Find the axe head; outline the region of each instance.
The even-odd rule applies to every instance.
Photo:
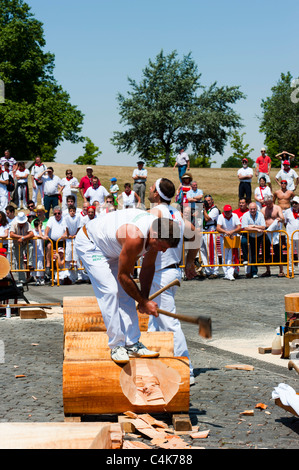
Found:
[[[212,325],[211,318],[207,318],[199,317],[197,318],[197,322],[199,326],[199,335],[203,337],[204,338],[208,339],[212,337]]]

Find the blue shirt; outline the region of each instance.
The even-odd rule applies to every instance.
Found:
[[[242,220],[242,229],[250,225],[253,225],[266,226],[265,220],[263,214],[259,211],[258,210],[254,219],[251,215],[249,211],[243,215]],[[263,234],[264,233],[253,232],[249,234],[252,237],[258,236],[262,236]]]
[[[203,194],[202,190],[198,189],[195,191],[194,192],[191,188],[187,193],[187,198],[188,200],[194,198],[194,197],[203,196]],[[196,202],[189,202],[190,207],[192,208],[196,208]],[[200,202],[199,200],[198,202]]]

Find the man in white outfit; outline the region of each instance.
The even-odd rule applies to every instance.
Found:
[[[111,359],[118,363],[127,363],[130,357],[157,357],[159,353],[149,350],[139,341],[140,331],[135,301],[138,303],[138,310],[142,313],[156,316],[158,315],[156,302],[148,300],[148,295],[143,295],[150,287],[154,273],[156,256],[159,251],[165,251],[172,246],[176,246],[179,242],[179,226],[169,219],[160,219],[144,211],[137,209],[128,209],[124,211],[116,211],[105,214],[91,221],[78,232],[75,241],[75,247],[89,277],[93,287],[104,321],[109,339],[108,344],[111,350]],[[132,275],[136,261],[141,255],[144,255],[140,276],[140,290],[135,282]]]
[[[149,200],[153,206],[149,212],[154,215],[175,220],[180,225],[180,241],[177,247],[168,249],[166,252],[159,252],[156,259],[155,268],[155,272],[151,288],[151,294],[152,294],[176,279],[181,280],[181,273],[180,264],[182,256],[183,244],[183,239],[184,235],[189,238],[193,237],[195,233],[194,228],[189,221],[185,222],[179,211],[170,205],[171,200],[175,193],[175,186],[169,179],[160,178],[150,187]],[[179,320],[163,315],[156,317],[151,316],[149,319],[148,331],[172,331],[174,335],[174,355],[180,357],[188,357],[190,369],[190,385],[194,385],[194,374],[192,365],[190,360],[185,337]],[[160,308],[176,314],[175,295],[178,286],[174,286],[161,293],[155,300]],[[192,242],[197,246],[188,250],[186,262],[186,274],[189,279],[196,276],[194,261],[201,243]]]
[[[236,213],[232,213],[232,207],[229,205],[225,205],[223,209],[223,213],[218,216],[217,223],[217,230],[220,234],[221,249],[222,255],[222,263],[228,266],[223,266],[224,278],[231,281],[235,281],[234,272],[234,266],[229,265],[234,264],[233,259],[233,250],[241,247],[241,242],[237,247],[238,243],[233,243],[237,241],[240,242],[240,237],[237,239],[235,238],[241,230],[241,223],[239,218]]]

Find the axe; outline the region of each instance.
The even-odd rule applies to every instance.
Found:
[[[190,323],[199,324],[199,335],[205,338],[212,338],[212,334],[211,317],[201,317],[203,316],[196,317],[177,314],[172,313],[158,308],[157,310],[159,314],[163,314],[170,317],[175,318],[181,321],[184,321]],[[166,290],[171,287],[176,285],[180,287],[180,282],[177,278],[173,281],[165,286],[149,297],[149,300],[152,300]]]

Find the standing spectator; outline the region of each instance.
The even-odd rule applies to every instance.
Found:
[[[237,215],[239,219],[241,224],[242,224],[242,219],[244,214],[249,211],[248,206],[248,204],[246,198],[242,197],[244,198],[240,198],[239,202],[239,206],[238,209],[233,210],[233,213]],[[242,241],[243,239],[243,243],[247,243],[247,235],[243,233],[241,235],[241,244],[242,246]],[[235,268],[235,276],[238,277],[239,275],[239,268],[237,265]],[[250,267],[246,265],[245,266],[245,274],[248,274],[250,271]],[[239,263],[239,258],[238,261]]]
[[[9,176],[8,172],[2,170],[2,166],[0,169],[0,210],[3,212],[8,204],[8,191],[7,186],[9,182]]]
[[[241,224],[240,220],[236,214],[232,212],[232,207],[229,205],[225,205],[223,209],[223,214],[220,214],[217,220],[217,230],[220,234],[221,249],[222,255],[222,263],[228,265],[234,264],[233,261],[233,249],[238,247],[235,242],[241,238],[235,236],[241,231]],[[234,266],[223,266],[224,278],[231,281],[235,281],[234,272]]]
[[[65,216],[69,214],[69,208],[72,207],[76,209],[76,213],[80,214],[81,212],[82,211],[78,208],[76,208],[76,200],[75,196],[71,194],[66,197],[66,208],[62,211],[62,215]],[[88,207],[88,205],[90,204],[86,203],[86,207]],[[87,212],[86,213],[87,215]]]
[[[8,223],[9,227],[8,237],[10,237],[10,233],[11,227],[12,224],[15,219],[15,207],[10,204],[5,208]],[[11,266],[14,264],[15,265],[14,257],[13,244],[12,240],[9,240],[8,243],[8,248],[7,257],[9,261]]]
[[[68,169],[67,171],[66,169],[66,176],[61,180],[62,184],[62,210],[67,209],[67,196],[71,195],[74,196],[75,200],[75,205],[77,205],[77,194],[79,186],[79,183],[77,178],[73,176],[73,174],[72,170]]]
[[[299,178],[298,175],[295,170],[290,168],[290,162],[286,159],[283,163],[283,167],[276,175],[275,179],[278,185],[281,186],[281,181],[288,181],[287,182],[287,190],[293,191],[295,192],[299,182]],[[280,178],[281,180],[280,182],[279,180]]]
[[[135,192],[140,198],[142,204],[144,205],[146,186],[147,175],[147,171],[144,167],[144,162],[142,161],[138,161],[137,164],[137,169],[134,169],[132,176],[132,177],[134,181],[133,189]]]
[[[284,221],[284,216],[280,206],[273,204],[273,196],[271,195],[265,197],[265,207],[262,208],[261,212],[264,217],[267,231],[270,232],[280,230],[282,229],[282,224]],[[279,231],[272,234],[268,233],[265,239],[265,244],[264,248],[265,252],[265,259],[267,263],[275,261],[282,262],[282,248]],[[268,277],[271,275],[270,266],[266,264],[266,271],[260,277]],[[279,264],[279,277],[285,277],[283,269],[283,265]],[[274,256],[272,259],[270,253],[271,243],[273,247]]]
[[[9,173],[14,179],[14,174],[17,168],[17,164],[16,160],[12,157],[11,157],[9,149],[4,151],[4,155],[0,160],[0,165],[2,166],[2,170],[4,170],[4,164],[7,162],[9,165]]]
[[[0,248],[2,244],[3,249],[4,247],[8,252],[8,242],[7,238],[9,237],[9,227],[10,229],[9,223],[7,219],[6,215],[4,211],[0,211]]]
[[[289,239],[289,274],[292,275],[292,240],[293,242],[293,254],[296,250],[299,254],[299,197],[295,196],[291,202],[291,207],[285,210],[284,215],[284,220],[286,227],[286,231],[288,235]]]
[[[265,196],[270,195],[272,194],[269,186],[267,186],[266,181],[266,177],[262,176],[259,180],[259,185],[255,190],[255,191],[254,195],[258,210],[261,210],[265,205]]]
[[[38,176],[47,169],[46,165],[41,162],[41,158],[40,156],[36,156],[34,165],[33,166],[31,170],[32,190],[32,199],[36,205],[37,201],[38,193],[40,193],[41,203],[42,204],[44,204],[44,182],[42,178]]]
[[[24,256],[28,260],[32,259],[32,245],[27,242],[32,239],[34,235],[26,216],[24,212],[20,212],[15,218],[15,219],[11,225],[10,232],[10,236],[13,240],[14,246],[14,257],[16,261],[16,269],[23,270],[24,268]],[[19,281],[25,282],[25,272],[20,271],[18,274]]]
[[[110,187],[110,194],[112,194],[114,198],[115,204],[117,203],[117,199],[119,188],[118,184],[117,183],[117,179],[114,177],[110,179],[111,184]]]
[[[48,241],[46,248],[46,276],[50,277],[51,258],[52,246],[55,251],[58,244],[58,247],[63,246],[64,242],[66,238],[66,225],[64,220],[62,216],[62,212],[60,206],[54,206],[53,213],[54,215],[49,218],[45,231],[44,239]]]
[[[21,204],[23,208],[26,211],[29,198],[28,178],[30,174],[29,170],[25,168],[25,163],[23,162],[19,162],[18,164],[18,168],[15,173],[15,175],[17,182],[17,194],[18,206],[17,210],[21,210]]]
[[[87,189],[92,186],[92,183],[93,171],[92,167],[88,166],[87,168],[86,166],[86,175],[80,179],[79,188],[81,195],[84,201],[84,196]]]
[[[105,187],[101,185],[101,184],[98,177],[93,175],[92,180],[92,186],[89,187],[85,192],[84,197],[84,201],[86,202],[90,201],[91,205],[95,199],[96,200],[101,204],[103,204],[105,200],[105,197],[109,195],[109,193]]]
[[[80,214],[76,213],[76,207],[70,207],[68,215],[65,216],[64,219],[66,227],[66,233],[67,237],[65,251],[65,258],[66,268],[71,268],[72,264],[76,270],[78,262],[78,257],[74,245],[74,240],[79,230],[83,224],[81,219]],[[75,277],[71,275],[70,277],[72,281],[75,281]]]
[[[207,195],[204,199],[203,212],[203,233],[201,251],[201,256],[203,265],[215,265],[213,266],[205,266],[205,273],[208,277],[210,279],[218,278],[219,274],[219,260],[217,250],[217,243],[216,234],[210,233],[216,231],[217,221],[219,214],[219,209],[215,206],[214,201],[211,195]]]
[[[44,270],[44,230],[42,222],[36,219],[31,224],[33,231],[34,237],[36,238],[33,242],[33,266],[35,269],[32,274],[35,280],[35,285],[37,286],[45,284],[44,273],[43,268]]]
[[[44,183],[44,204],[46,211],[46,217],[49,218],[51,208],[55,208],[58,204],[58,196],[59,190],[62,186],[61,180],[58,176],[54,175],[54,171],[53,167],[49,167],[49,168],[43,171],[39,176],[43,179]]]
[[[196,208],[198,203],[202,202],[203,195],[203,191],[202,190],[198,188],[198,185],[196,181],[191,181],[191,189],[187,192],[186,197],[190,206],[192,210],[195,210]]]
[[[89,203],[87,202],[83,202],[82,209],[81,211],[79,208],[81,219],[83,220],[84,217],[87,216],[88,206],[89,208]]]
[[[263,235],[266,225],[264,217],[261,211],[257,211],[257,204],[253,202],[249,204],[249,211],[244,214],[242,220],[242,230],[249,232],[248,236],[244,241],[243,237],[241,241],[243,256],[243,264],[248,264],[248,242],[250,247],[251,263],[256,263],[259,252],[263,239]],[[251,268],[251,273],[246,274],[246,277],[251,278],[258,278],[258,267],[253,265]]]
[[[276,203],[276,199],[278,204],[281,208],[283,212],[287,209],[290,208],[291,204],[290,201],[294,198],[295,194],[293,191],[287,189],[287,181],[285,180],[281,180],[280,183],[280,189],[276,191],[275,192],[273,196],[274,196],[274,204]]]
[[[184,147],[179,148],[179,152],[176,157],[176,161],[174,167],[174,168],[178,168],[179,179],[182,184],[182,177],[186,172],[190,171],[190,162],[188,154],[184,151]]]
[[[192,190],[191,182],[192,184],[192,177],[191,173],[186,173],[181,177],[182,181],[179,186],[176,193],[176,199],[175,197],[176,202],[180,205],[182,210],[184,205],[188,206],[188,197],[187,193]]]
[[[131,190],[131,184],[129,183],[125,183],[124,187],[124,191],[121,194],[117,199],[117,203],[119,204],[121,200],[121,204],[123,209],[134,208],[136,207],[136,204],[140,204],[141,200],[139,196],[136,192]]]
[[[269,186],[272,192],[271,178],[270,180],[271,161],[270,157],[266,155],[266,151],[264,147],[261,150],[261,155],[257,158],[256,163],[255,176],[257,176],[258,182],[262,176],[266,178],[266,183],[270,185]]]
[[[242,158],[242,166],[243,167],[238,170],[237,174],[239,181],[239,199],[245,197],[247,201],[247,204],[251,202],[252,191],[251,184],[253,176],[253,170],[248,165],[248,161],[246,158]]]
[[[285,160],[289,161],[289,162],[291,166],[291,161],[295,159],[295,155],[290,153],[286,151],[284,151],[276,155],[275,156],[275,157],[280,159],[281,161],[281,169],[283,168],[283,164]]]

